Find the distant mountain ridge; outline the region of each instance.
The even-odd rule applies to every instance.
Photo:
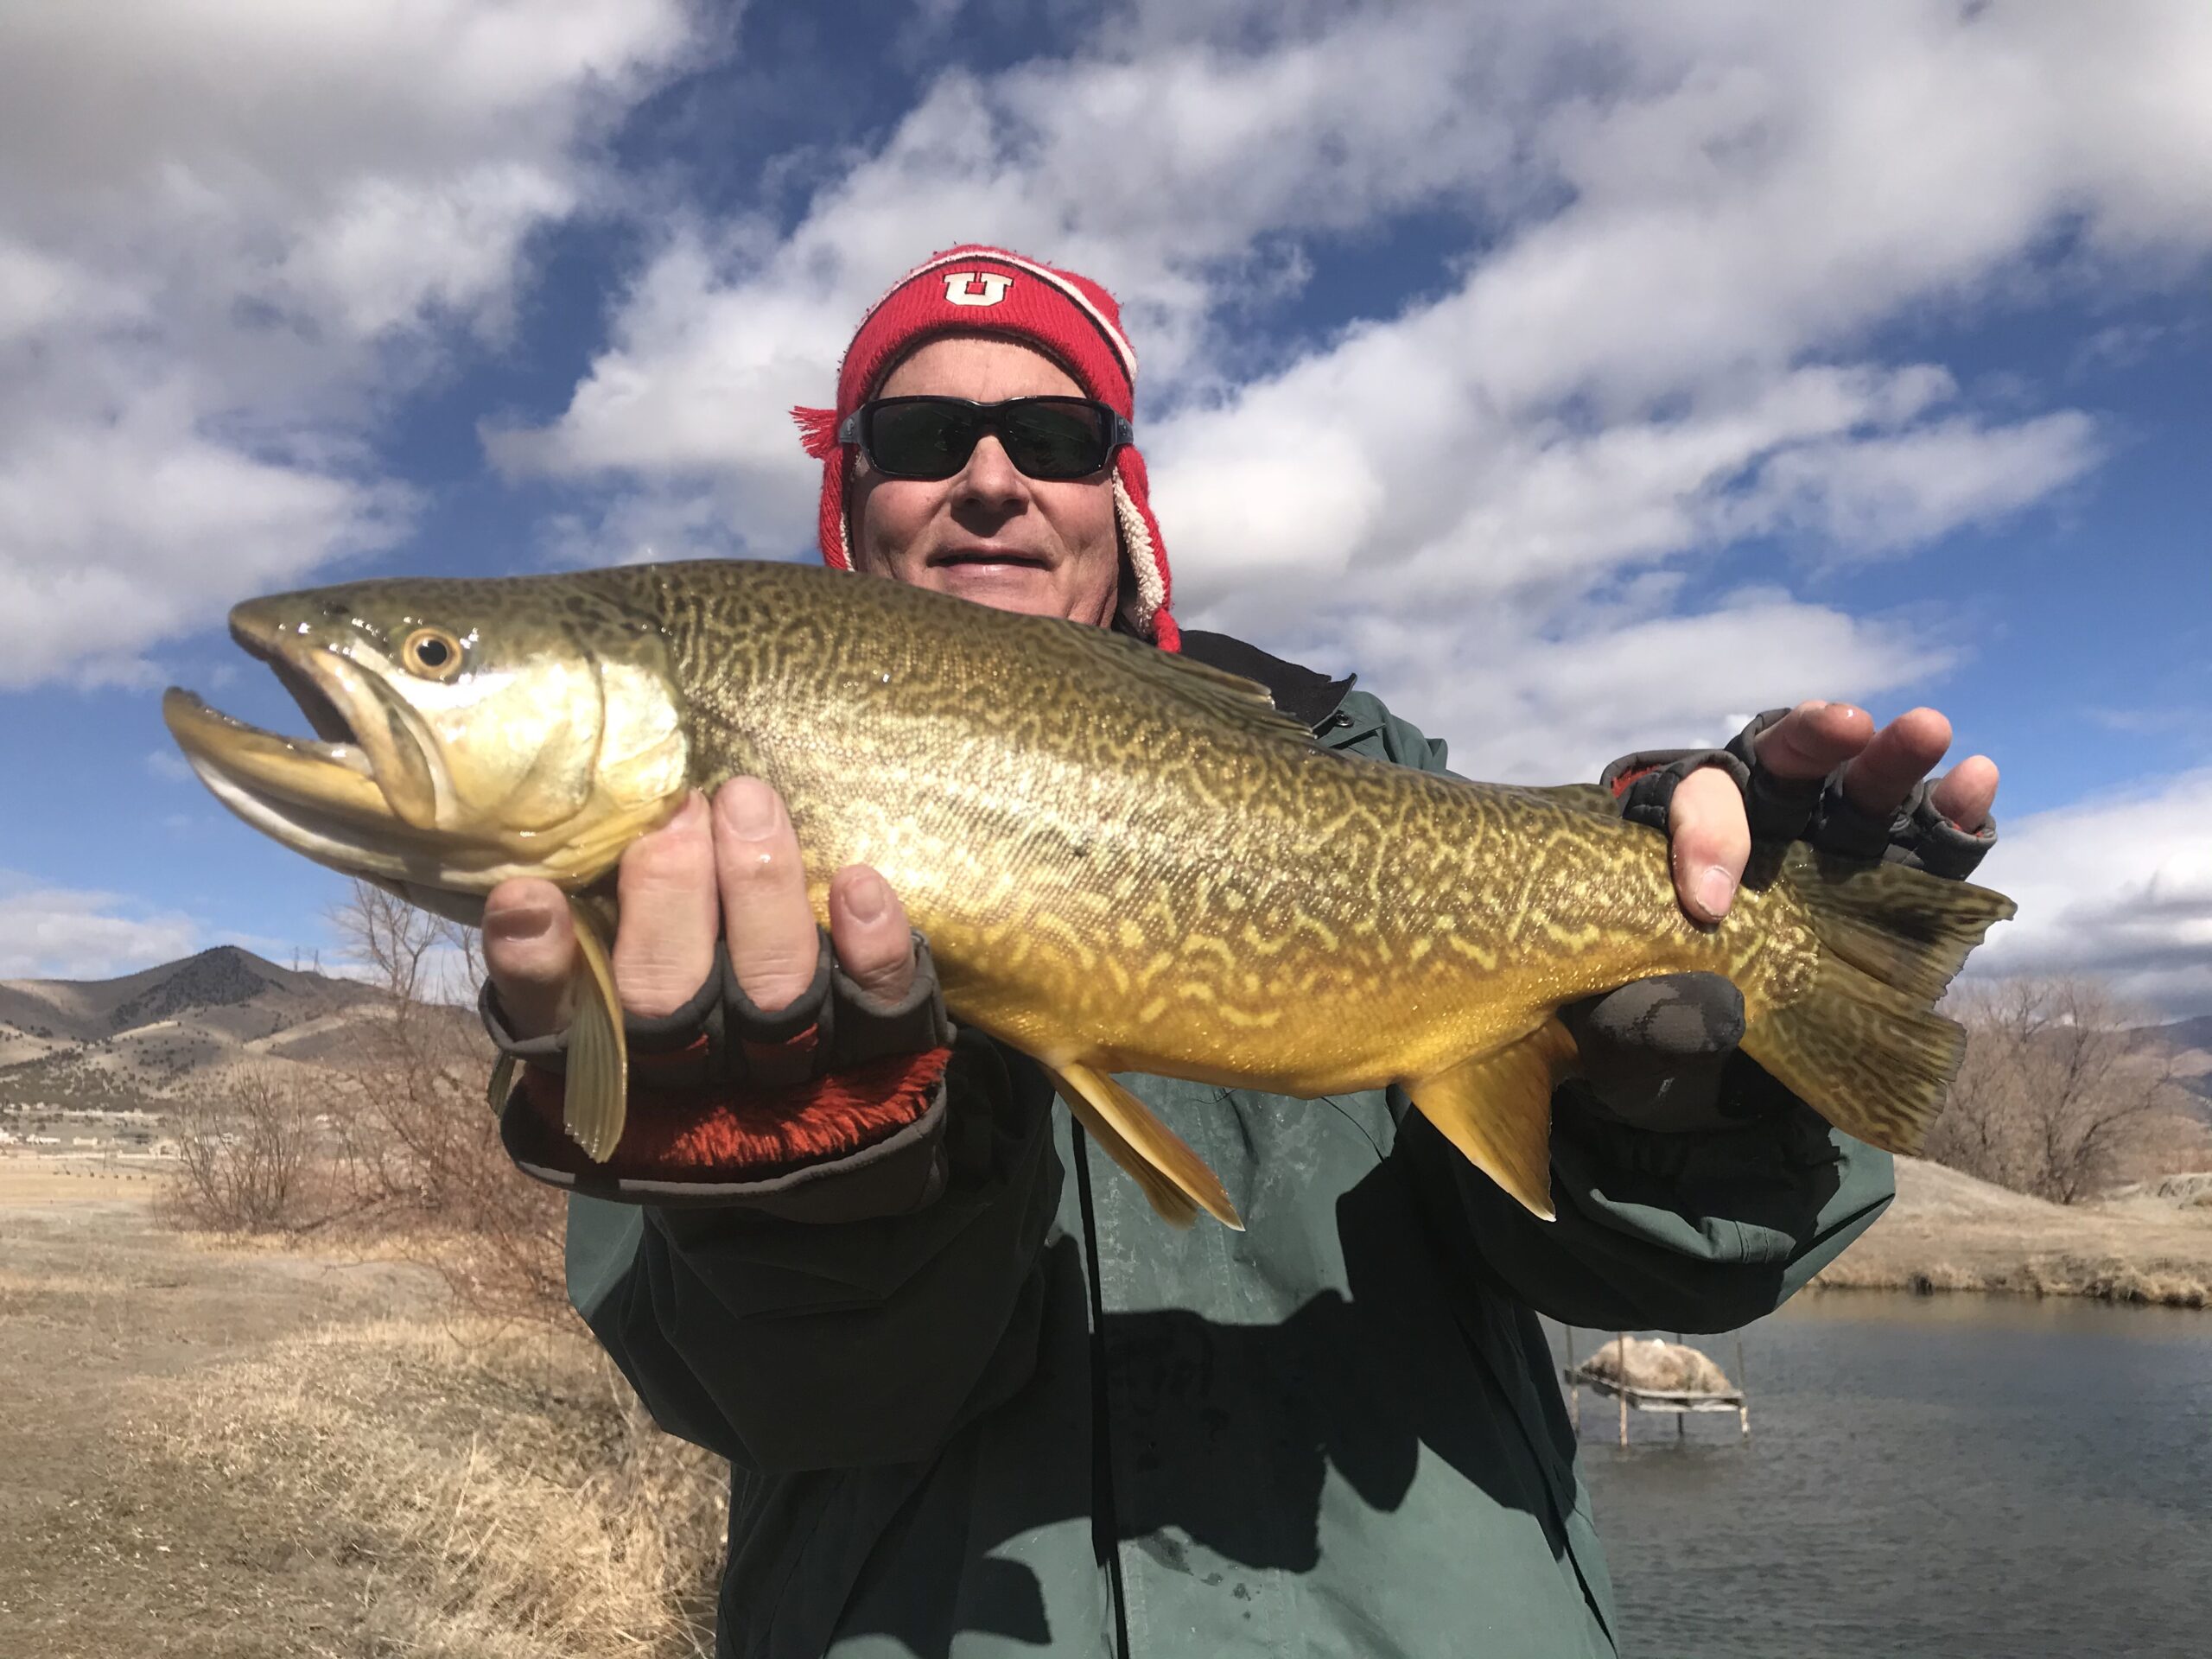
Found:
[[[137,974],[102,981],[0,980],[0,1106],[42,1104],[65,1109],[153,1108],[196,1087],[218,1082],[226,1069],[254,1060],[288,1060],[313,1065],[341,1049],[352,1029],[378,1006],[378,993],[358,981],[284,968],[238,946],[223,945]]]
[[[2157,1033],[2179,1049],[2212,1052],[2212,1014],[2206,1014],[2152,1027]]]
[[[2145,1033],[2168,1046],[2175,1056],[2177,1082],[2202,1102],[2196,1116],[2212,1127],[2212,1014],[2204,1014],[2146,1028]]]
[[[234,1008],[251,1004],[276,1012],[343,1005],[371,999],[376,993],[360,982],[309,970],[289,969],[239,946],[226,944],[129,976],[101,980],[31,979],[0,981],[0,1024],[43,1023],[58,1034],[82,1040],[113,1034],[190,1009]]]
[[[360,981],[284,967],[236,945],[223,945],[131,975],[97,981],[0,980],[0,1109],[42,1103],[56,1109],[159,1109],[182,1095],[216,1086],[232,1067],[276,1061],[316,1066],[343,1059],[381,1003],[381,993]],[[2137,1037],[2172,1049],[2181,1083],[2203,1103],[2198,1115],[2212,1125],[2212,1013],[2139,1028]]]

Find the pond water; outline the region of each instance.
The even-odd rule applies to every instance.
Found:
[[[1616,1580],[1625,1655],[1725,1659],[1743,1656],[1888,1659],[1891,1656],[2212,1656],[2212,1313],[1965,1294],[1926,1297],[1859,1292],[1806,1294],[1744,1334],[1752,1438],[1740,1444],[1733,1414],[1692,1416],[1680,1442],[1672,1414],[1630,1413],[1630,1446],[1617,1447],[1617,1405],[1583,1392],[1583,1463]],[[1734,1338],[1693,1339],[1734,1375]],[[1586,1356],[1611,1332],[1574,1332],[1574,1351]]]

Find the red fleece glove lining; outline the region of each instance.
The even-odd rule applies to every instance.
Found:
[[[639,1179],[766,1179],[788,1169],[849,1154],[880,1141],[921,1117],[950,1057],[949,1047],[881,1059],[783,1089],[714,1095],[694,1090],[656,1090],[633,1076],[624,1134],[610,1160],[594,1166],[563,1128],[564,1077],[525,1065],[516,1090],[528,1117],[534,1154],[547,1166],[574,1173]]]

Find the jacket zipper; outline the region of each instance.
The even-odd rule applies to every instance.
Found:
[[[1087,1274],[1090,1286],[1094,1466],[1092,1531],[1095,1554],[1107,1569],[1114,1617],[1115,1653],[1118,1659],[1131,1659],[1123,1578],[1118,1544],[1118,1511],[1114,1481],[1103,1302],[1096,1224],[1089,1164],[1088,1135],[1071,1115],[1070,1129],[1084,1230]]]

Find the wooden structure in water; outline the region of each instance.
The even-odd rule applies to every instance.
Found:
[[[1567,1363],[1561,1370],[1561,1381],[1568,1391],[1571,1419],[1578,1438],[1580,1431],[1580,1390],[1586,1387],[1618,1402],[1618,1444],[1627,1446],[1630,1409],[1675,1413],[1678,1439],[1685,1438],[1687,1414],[1735,1411],[1742,1440],[1749,1441],[1747,1392],[1744,1383],[1744,1357],[1740,1332],[1736,1338],[1736,1367],[1732,1387],[1713,1389],[1643,1388],[1624,1381],[1630,1339],[1625,1332],[1616,1332],[1617,1353],[1622,1357],[1623,1376],[1614,1376],[1595,1369],[1599,1357],[1578,1363],[1574,1356],[1573,1327],[1565,1327]],[[1684,1347],[1677,1332],[1675,1346]]]

